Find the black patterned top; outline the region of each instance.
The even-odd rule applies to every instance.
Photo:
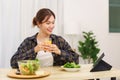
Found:
[[[66,40],[64,39],[60,36],[54,35],[56,34],[51,34],[50,37],[52,40],[52,44],[56,44],[61,51],[61,55],[59,55],[52,53],[54,60],[53,65],[56,66],[60,66],[66,63],[67,62],[74,62],[78,64],[79,62],[79,55],[75,52],[74,52],[68,43],[69,42],[64,41]],[[10,63],[11,63],[11,67],[14,68],[18,68],[18,66],[17,61],[20,60],[33,60],[35,59],[37,54],[34,52],[34,48],[37,44],[37,42],[36,37],[38,33],[36,34],[31,37],[26,38],[20,45],[18,48],[18,49],[14,55],[12,57]]]

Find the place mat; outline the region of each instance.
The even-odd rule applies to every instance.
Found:
[[[42,70],[42,74],[32,75],[20,75],[22,74],[18,75],[16,74],[16,70],[11,70],[7,75],[8,77],[15,78],[23,79],[27,79],[40,78],[45,77],[51,74],[49,73],[51,72],[43,71]]]

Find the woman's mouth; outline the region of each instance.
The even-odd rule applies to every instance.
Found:
[[[52,29],[48,29],[49,32],[52,32]]]

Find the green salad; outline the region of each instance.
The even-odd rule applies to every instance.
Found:
[[[26,75],[36,74],[35,73],[35,71],[39,69],[39,60],[35,59],[37,60],[24,60],[18,61],[20,73]]]
[[[68,62],[62,66],[65,68],[80,68],[80,65],[75,63],[76,62]]]

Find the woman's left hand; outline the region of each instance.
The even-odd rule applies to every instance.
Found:
[[[52,44],[50,49],[52,49],[50,51],[60,55],[61,53],[60,49],[54,44]]]
[[[54,44],[49,44],[51,45],[46,45],[45,48],[46,51],[55,53],[56,54],[60,55],[61,53],[60,49]]]

